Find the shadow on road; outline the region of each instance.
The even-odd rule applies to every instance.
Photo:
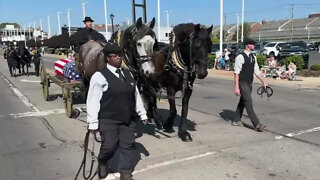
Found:
[[[226,121],[233,121],[235,116],[236,116],[236,112],[232,110],[224,109],[223,108],[222,112],[219,113],[220,117]]]
[[[150,124],[145,125],[141,122],[139,122],[137,126],[137,138],[141,137],[143,134],[147,134],[153,136],[157,138],[160,138],[160,136],[164,136],[168,138],[171,138],[172,136],[176,136],[177,133],[172,132],[172,133],[163,132],[162,130],[158,130],[155,126],[156,125]],[[159,109],[157,111],[158,113],[158,117],[163,124],[169,115],[170,111],[166,109]],[[195,129],[196,124],[195,121],[193,121],[189,119],[188,118],[186,123],[187,127],[187,130],[190,131],[196,131],[196,127]],[[172,126],[178,128],[179,126],[180,121],[181,117],[180,115],[177,115]]]

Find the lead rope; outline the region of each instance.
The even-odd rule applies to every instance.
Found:
[[[266,93],[268,99],[269,101],[269,96],[270,98],[273,94],[273,89],[271,87],[267,86],[266,88],[263,86],[261,86],[261,87],[257,89],[257,94],[261,96],[262,99],[264,93]]]
[[[94,136],[95,140],[93,143],[93,147],[90,153],[91,153],[91,161],[89,173],[90,174],[86,175],[86,164],[87,158],[86,158],[88,150],[89,151],[88,147],[90,134],[90,130],[88,130],[85,136],[84,143],[84,153],[82,161],[78,171],[75,177],[75,180],[77,180],[82,168],[82,174],[84,179],[87,180],[92,180],[97,174],[97,169],[93,174],[93,166],[96,159],[96,157],[94,153],[95,147],[95,141],[99,142],[97,139],[96,134]]]

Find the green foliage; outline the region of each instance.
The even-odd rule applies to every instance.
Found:
[[[20,28],[20,25],[17,23],[9,23],[5,22],[7,23],[1,23],[0,25],[0,29],[2,29],[6,27],[6,25],[14,25],[15,28]]]
[[[310,68],[311,70],[316,71],[320,71],[320,64],[314,64],[316,65],[312,65]]]
[[[212,69],[214,66],[215,58],[216,56],[212,54],[208,54],[207,61],[207,67],[208,69]]]
[[[212,37],[211,39],[212,43],[219,43],[220,42],[218,38],[216,37]]]
[[[245,21],[244,26],[243,34],[244,38],[245,38],[249,37],[251,30],[250,24],[246,22]],[[239,26],[239,34],[238,36],[240,41],[241,37],[241,32],[242,26]],[[237,36],[236,31],[232,38],[232,40],[236,41],[237,40]]]
[[[267,57],[266,55],[257,55],[257,62],[259,66],[260,69],[261,67],[266,65],[266,61]]]
[[[304,65],[304,61],[302,56],[296,55],[292,55],[294,56],[289,56],[285,58],[285,64],[287,67],[290,63],[291,62],[292,62],[296,65],[298,70],[302,69]]]

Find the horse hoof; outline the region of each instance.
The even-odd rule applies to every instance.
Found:
[[[163,124],[164,132],[173,133],[174,131],[173,127],[171,126],[173,125],[167,125],[169,124],[165,123]]]
[[[172,128],[168,129],[164,129],[164,132],[169,133],[174,133],[176,131]]]
[[[182,141],[185,142],[190,142],[194,139],[192,139],[190,134],[186,131],[180,133],[178,133],[180,139],[181,138]]]

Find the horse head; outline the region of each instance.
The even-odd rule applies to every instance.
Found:
[[[145,74],[149,74],[153,72],[154,68],[150,60],[154,50],[157,48],[157,43],[156,36],[152,29],[154,28],[155,22],[155,18],[153,18],[151,22],[147,25],[143,23],[140,17],[135,24],[129,27],[123,32],[121,40],[120,45],[125,54],[125,60],[130,62],[126,62],[128,66],[134,66],[130,68],[138,69],[142,69]]]
[[[192,71],[195,72],[196,76],[200,79],[202,79],[206,77],[208,73],[207,70],[207,56],[211,49],[211,41],[210,34],[212,30],[212,26],[208,28],[203,27],[199,24],[196,25],[191,23],[186,24],[182,24],[175,26],[173,30],[175,37],[174,44],[177,48],[181,55],[183,63]]]
[[[210,34],[212,30],[212,26],[208,28],[202,27],[198,24],[197,24],[193,33],[194,34],[190,36],[190,46],[191,60],[193,63],[195,67],[196,76],[200,79],[202,79],[206,77],[208,73],[207,70],[207,56],[211,49],[212,42],[211,41]]]

